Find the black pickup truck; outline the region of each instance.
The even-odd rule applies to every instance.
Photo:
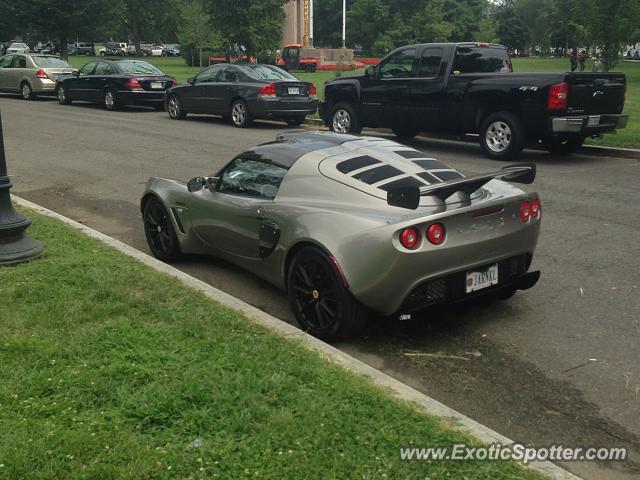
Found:
[[[520,153],[525,144],[541,142],[550,152],[570,153],[579,148],[587,137],[596,137],[626,126],[629,116],[622,115],[626,91],[626,76],[620,73],[514,73],[506,47],[494,44],[470,43],[442,43],[405,46],[394,50],[377,65],[368,67],[364,75],[337,78],[325,82],[325,101],[320,104],[320,115],[330,129],[339,133],[359,133],[363,127],[390,127],[399,138],[410,138],[421,132],[478,133],[480,144],[488,156],[495,159],[512,159]]]

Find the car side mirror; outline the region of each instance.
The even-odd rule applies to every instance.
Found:
[[[187,81],[189,84],[194,85],[196,81],[195,77],[192,77],[187,80]]]
[[[72,71],[72,75],[77,76],[79,76],[79,70],[77,69],[73,69]]]
[[[371,65],[370,65],[366,68],[365,72],[367,76],[371,78],[375,78],[376,73],[376,69],[375,66]]]

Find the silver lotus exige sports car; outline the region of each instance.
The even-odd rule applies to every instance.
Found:
[[[386,139],[317,132],[281,133],[275,142],[256,146],[238,155],[214,176],[194,178],[186,182],[161,178],[150,178],[141,202],[145,232],[151,252],[158,258],[170,262],[184,252],[220,256],[256,274],[286,291],[292,308],[303,329],[328,341],[356,335],[371,311],[384,316],[405,315],[436,303],[462,301],[482,294],[505,298],[536,284],[540,272],[528,272],[539,234],[541,210],[538,194],[524,192],[503,180],[530,184],[535,177],[535,164],[510,165],[490,174],[466,176],[419,151]]]

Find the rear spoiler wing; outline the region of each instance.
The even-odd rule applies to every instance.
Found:
[[[530,184],[536,179],[536,165],[532,163],[521,163],[503,167],[500,171],[455,179],[437,184],[420,187],[416,186],[394,188],[387,192],[387,201],[388,205],[414,210],[418,208],[421,196],[434,196],[443,202],[453,194],[459,192],[469,195],[477,190],[493,179],[500,179],[517,183]]]

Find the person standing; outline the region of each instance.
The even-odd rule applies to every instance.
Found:
[[[577,68],[577,50],[574,46],[571,51],[569,56],[571,68],[571,72],[574,72]]]
[[[582,50],[578,55],[578,61],[580,65],[580,72],[584,72],[586,67],[587,54],[586,50]]]

